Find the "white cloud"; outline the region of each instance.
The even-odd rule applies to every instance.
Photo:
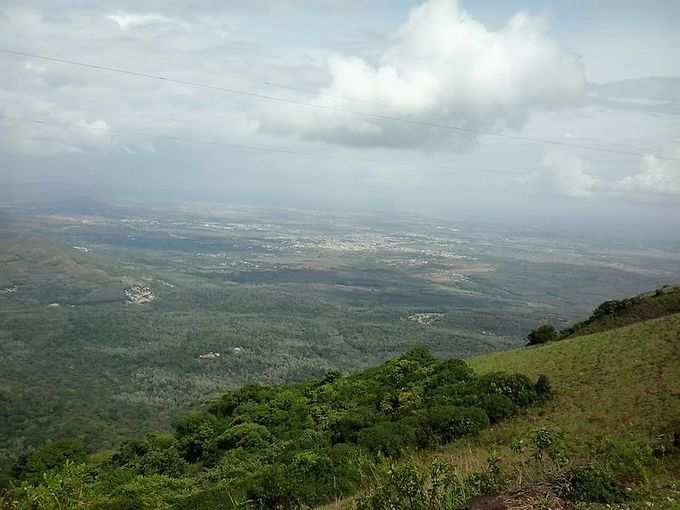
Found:
[[[145,13],[141,14],[131,13],[123,11],[119,11],[114,14],[108,15],[107,18],[119,25],[122,30],[127,30],[152,25],[174,23],[173,19],[157,13]]]
[[[546,191],[553,194],[576,198],[586,198],[591,196],[602,189],[602,181],[591,175],[590,168],[582,158],[568,152],[549,152],[545,154],[540,167],[537,171],[528,174],[516,179],[517,183],[534,191]]]
[[[571,154],[553,153],[548,153],[544,159],[543,164],[546,171],[545,175],[550,176],[559,192],[564,195],[579,198],[591,196],[600,184],[599,180],[591,175],[589,168],[582,159],[577,156]]]
[[[291,116],[269,116],[266,126],[274,130],[294,129],[305,137],[359,145],[383,145],[426,144],[434,139],[450,141],[453,132],[369,117],[358,113],[382,116],[403,117],[420,122],[455,124],[467,128],[489,128],[499,124],[521,127],[533,110],[560,107],[576,103],[582,98],[585,83],[584,72],[578,59],[562,50],[547,37],[544,20],[519,12],[503,28],[494,32],[470,17],[457,0],[429,0],[411,11],[408,21],[394,34],[390,45],[374,65],[361,57],[337,55],[329,59],[330,84],[317,95],[314,102],[331,107],[330,111],[291,120]]]
[[[642,157],[638,171],[622,177],[613,177],[606,179],[593,175],[593,167],[582,157],[572,153],[561,151],[546,153],[538,170],[521,176],[514,181],[518,184],[534,191],[546,191],[553,194],[577,198],[587,198],[606,194],[611,197],[637,199],[635,200],[664,196],[680,196],[680,146],[671,152],[671,158],[665,159],[649,154]]]
[[[661,159],[652,155],[647,155],[643,157],[641,168],[639,173],[625,177],[613,185],[615,190],[627,193],[640,194],[651,194],[674,195],[680,196],[680,148],[676,148],[673,155],[677,159],[667,160]]]

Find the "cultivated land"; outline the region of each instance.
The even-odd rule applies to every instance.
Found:
[[[566,239],[545,241],[538,232],[500,233],[487,226],[355,216],[335,216],[290,210],[221,209],[194,206],[183,209],[144,209],[87,204],[82,207],[17,207],[4,213],[0,227],[0,345],[3,355],[0,377],[2,459],[6,459],[49,438],[76,437],[97,448],[152,429],[167,429],[174,416],[245,382],[278,383],[318,377],[332,369],[350,370],[371,366],[421,344],[440,357],[466,357],[521,345],[527,331],[544,320],[561,327],[587,315],[594,306],[609,298],[632,295],[673,281],[680,272],[680,256],[672,249],[644,249]]]

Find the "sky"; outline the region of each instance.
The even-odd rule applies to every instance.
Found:
[[[568,218],[578,222],[612,218],[638,227],[646,221],[673,230],[680,223],[680,146],[680,1],[560,1],[342,0],[163,1],[3,0],[0,5],[0,199],[17,197],[28,185],[115,198],[129,195],[148,200],[197,200],[236,204],[412,211],[449,217]]]

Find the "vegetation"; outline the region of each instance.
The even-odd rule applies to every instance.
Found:
[[[680,401],[676,398],[680,391],[680,313],[667,317],[641,322],[622,328],[531,348],[491,354],[469,360],[469,365],[479,374],[492,373],[500,368],[535,376],[545,372],[551,382],[555,397],[545,404],[482,431],[478,436],[459,439],[439,449],[419,452],[405,461],[391,464],[357,500],[345,501],[340,507],[379,510],[390,508],[550,509],[635,510],[680,508]],[[413,498],[413,506],[399,506],[398,501],[408,501]]]
[[[416,459],[426,472],[433,458],[447,461],[457,472],[484,471],[488,458],[500,457],[506,478],[498,491],[510,507],[523,505],[527,508],[552,508],[569,507],[569,501],[584,500],[579,508],[598,508],[597,503],[615,504],[625,496],[625,501],[620,508],[677,508],[680,504],[680,453],[675,439],[680,431],[680,351],[680,314],[636,323],[625,327],[532,348],[487,355],[469,360],[470,366],[481,375],[500,369],[523,372],[532,378],[545,373],[552,384],[555,397],[542,406],[484,431],[477,438],[460,440],[433,454],[423,453]],[[535,455],[539,446],[552,454]]]
[[[0,347],[3,359],[0,380],[0,472],[5,472],[18,456],[50,440],[77,439],[92,449],[108,448],[152,430],[170,431],[173,418],[230,389],[253,383],[282,384],[318,378],[330,370],[352,371],[373,366],[422,344],[440,358],[464,358],[519,346],[530,327],[546,321],[561,326],[589,312],[594,305],[613,295],[627,295],[660,285],[667,274],[680,274],[680,259],[657,250],[652,254],[613,252],[604,246],[551,238],[549,244],[535,233],[499,231],[487,226],[437,224],[411,216],[389,220],[350,216],[343,218],[278,211],[194,207],[190,210],[80,205],[76,203],[52,207],[6,208],[7,221],[0,222]],[[150,288],[156,299],[143,305],[126,304],[124,291],[136,285]]]
[[[567,338],[605,331],[641,321],[662,317],[680,312],[680,286],[665,286],[654,291],[642,294],[628,299],[607,301],[598,306],[587,320],[578,323],[560,332],[560,338]]]
[[[363,510],[411,509],[452,510],[459,508],[560,508],[599,509],[601,504],[620,509],[675,508],[680,500],[680,452],[676,441],[680,418],[680,359],[677,340],[680,330],[680,314],[594,335],[471,359],[468,364],[455,360],[438,361],[421,348],[374,368],[348,376],[331,371],[321,380],[286,386],[248,386],[228,393],[176,422],[174,434],[153,434],[83,460],[74,444],[64,443],[37,450],[16,467],[14,483],[5,500],[9,508],[45,509],[60,508],[294,508],[334,501],[333,507]],[[528,376],[499,373],[500,368],[521,372]]]
[[[596,308],[588,319],[574,324],[558,332],[553,325],[542,325],[531,331],[528,336],[528,345],[534,345],[606,331],[642,321],[680,313],[680,286],[667,286],[630,298],[605,301]]]
[[[249,505],[275,507],[315,504],[353,493],[390,499],[402,496],[388,480],[409,480],[414,468],[421,485],[441,484],[442,490],[425,500],[430,507],[496,491],[524,490],[533,483],[546,484],[555,498],[576,498],[578,493],[615,492],[630,478],[637,495],[649,483],[658,483],[672,455],[638,457],[629,451],[658,450],[657,435],[666,452],[677,410],[677,324],[671,320],[631,324],[677,311],[680,294],[672,288],[602,305],[590,319],[560,333],[571,340],[470,360],[467,364],[437,361],[419,350],[397,360],[425,371],[399,385],[384,372],[398,362],[367,369],[422,344],[438,358],[467,357],[518,346],[530,326],[545,322],[563,326],[608,296],[630,294],[659,285],[660,275],[678,274],[677,258],[608,252],[605,248],[479,231],[450,230],[422,222],[386,226],[353,221],[332,228],[302,221],[299,217],[233,212],[220,216],[118,211],[114,217],[30,213],[0,225],[0,346],[4,357],[0,382],[0,485],[13,485],[11,505],[37,508],[64,505],[98,508],[192,508]],[[533,459],[533,437],[559,437],[567,463]],[[150,288],[157,299],[144,305],[126,304],[123,290],[137,284]],[[625,445],[622,458],[600,456],[609,442],[620,439]],[[620,467],[640,466],[644,476],[621,474]],[[531,405],[554,393],[557,397],[536,408]],[[447,370],[460,379],[434,378]],[[337,370],[368,370],[344,377]],[[559,484],[571,486],[571,492],[552,490]],[[603,268],[602,255],[615,262]],[[498,375],[499,370],[525,375]]]
[[[536,328],[529,333],[527,338],[528,342],[528,345],[536,345],[545,343],[556,340],[558,336],[556,329],[551,325],[543,325]]]
[[[352,493],[383,459],[395,459],[414,449],[429,448],[474,434],[552,396],[544,377],[535,383],[523,375],[496,372],[477,376],[462,360],[436,360],[426,348],[417,348],[380,366],[347,377],[331,371],[322,379],[294,385],[273,386],[251,385],[228,392],[202,409],[178,420],[173,435],[153,434],[141,440],[127,442],[115,451],[84,462],[80,450],[71,443],[53,443],[31,453],[14,467],[15,482],[10,494],[20,507],[51,508],[53,498],[63,507],[78,504],[85,508],[156,508],[160,503],[180,508],[296,508],[324,503]]]

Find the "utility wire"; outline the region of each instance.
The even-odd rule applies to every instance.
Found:
[[[133,134],[144,137],[182,143],[218,146],[234,150],[243,150],[259,152],[274,153],[293,156],[310,157],[316,160],[329,158],[329,153],[316,151],[306,151],[282,147],[251,145],[238,143],[207,140],[168,135],[160,135],[154,132],[137,130],[126,130],[125,134]],[[103,131],[112,136],[124,137],[123,133],[116,132],[102,126],[84,125],[66,126],[62,123],[41,119],[34,119],[4,116],[0,118],[0,122],[24,124],[33,124],[41,126],[89,130],[98,131]],[[433,165],[428,162],[428,167],[442,170],[453,171],[481,172],[491,174],[513,174],[518,172],[508,170],[481,168],[465,168],[443,165]],[[383,166],[387,164],[392,168],[412,169],[414,165],[398,164],[372,159],[352,157],[352,162]],[[50,140],[58,142],[58,140]]]
[[[0,48],[0,53],[20,57],[31,58],[58,63],[146,78],[227,93],[267,101],[329,111],[335,111],[349,113],[369,119],[390,121],[426,127],[469,133],[482,136],[549,145],[569,147],[601,152],[640,157],[647,155],[643,152],[608,148],[551,139],[536,138],[527,136],[496,133],[446,124],[436,123],[386,115],[368,113],[280,97],[249,91],[171,78],[166,76],[141,72],[125,69],[64,59],[4,48]],[[655,156],[661,160],[669,160],[680,161],[678,158]]]

